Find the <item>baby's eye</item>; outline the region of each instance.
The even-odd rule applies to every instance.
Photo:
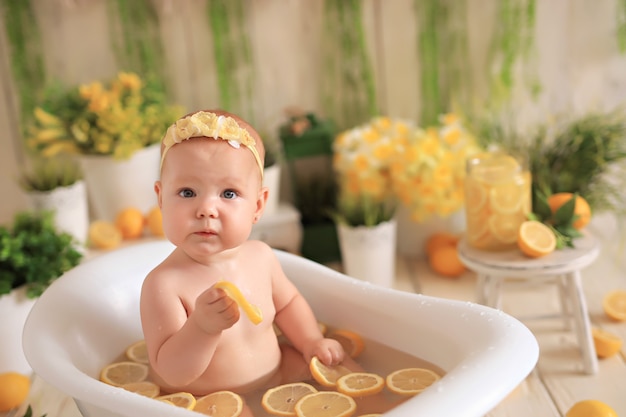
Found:
[[[233,190],[232,190],[228,189],[230,190],[225,190],[223,193],[223,197],[227,199],[234,199],[237,195],[237,193]]]
[[[193,190],[189,189],[181,189],[183,190],[179,191],[178,195],[184,198],[190,198],[195,196],[195,192]]]

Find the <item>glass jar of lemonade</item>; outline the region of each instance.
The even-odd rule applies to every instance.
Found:
[[[466,237],[468,244],[475,248],[492,251],[506,250],[515,247],[520,226],[527,218],[527,214],[531,212],[531,175],[525,164],[517,158],[502,152],[485,152],[472,157],[467,161],[465,185]]]

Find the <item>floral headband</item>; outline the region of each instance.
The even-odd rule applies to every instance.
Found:
[[[238,148],[242,145],[248,148],[252,153],[259,167],[261,174],[263,178],[263,163],[256,148],[255,141],[247,130],[239,126],[235,119],[231,117],[220,115],[211,112],[201,111],[178,120],[168,128],[162,142],[164,146],[161,158],[161,169],[167,152],[174,145],[193,137],[204,137],[227,141],[233,148]]]

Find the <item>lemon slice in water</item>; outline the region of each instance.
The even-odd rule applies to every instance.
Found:
[[[227,295],[235,301],[244,312],[252,323],[257,324],[261,322],[263,318],[262,311],[256,306],[248,302],[239,289],[236,285],[231,282],[225,281],[220,281],[215,284],[215,288],[219,288],[225,291]]]

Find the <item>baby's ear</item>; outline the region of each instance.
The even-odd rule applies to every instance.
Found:
[[[263,213],[268,197],[269,193],[269,187],[262,187],[258,194],[255,211],[253,223],[257,223],[261,217]]]
[[[162,208],[161,186],[161,182],[160,181],[156,181],[154,185],[154,190],[156,194],[159,208]]]

